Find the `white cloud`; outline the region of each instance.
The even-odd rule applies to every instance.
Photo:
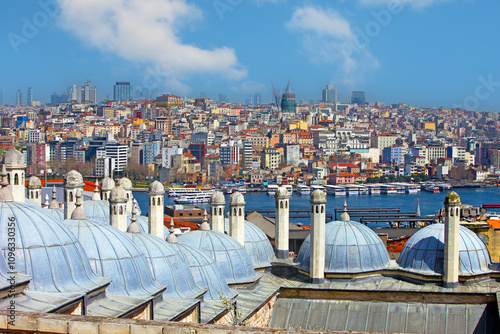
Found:
[[[335,80],[342,83],[347,86],[351,86],[357,82],[362,81],[364,77],[371,71],[379,66],[378,62],[368,50],[366,41],[361,41],[349,22],[341,14],[334,10],[311,6],[305,6],[295,10],[290,21],[285,23],[286,27],[291,31],[296,32],[300,37],[302,45],[302,52],[312,63],[331,65],[335,66]]]
[[[453,1],[451,0],[357,0],[362,4],[368,6],[387,6],[391,5],[404,6],[410,6],[415,9],[420,9],[437,3]]]
[[[192,45],[184,43],[179,36],[180,29],[203,18],[200,8],[181,0],[57,0],[61,8],[60,22],[63,28],[73,33],[85,43],[102,51],[111,53],[129,61],[143,63],[156,69],[158,77],[162,77],[167,83],[179,83],[179,79],[194,73],[217,73],[226,78],[239,80],[246,76],[246,71],[239,63],[234,49],[222,47],[209,50]]]

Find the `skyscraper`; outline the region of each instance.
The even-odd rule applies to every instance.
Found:
[[[281,101],[281,106],[282,112],[296,113],[297,111],[297,106],[296,97],[294,93],[292,91],[289,79],[288,84],[285,93],[283,93]]]
[[[83,86],[82,102],[85,102],[93,104],[97,104],[97,92],[96,87],[91,86],[91,81],[87,80],[86,80],[84,88]]]
[[[324,102],[337,103],[337,93],[332,84],[328,84],[324,90],[322,92],[322,101]]]
[[[32,89],[33,88],[29,87],[27,93],[27,105],[30,106],[31,106],[33,101]]]
[[[253,101],[253,105],[260,105],[262,102],[262,95],[259,93],[255,93],[254,96]]]
[[[116,82],[115,86],[114,87],[114,101],[129,101],[131,98],[131,89],[130,82]]]
[[[351,102],[352,104],[363,105],[366,103],[365,100],[365,92],[363,91],[353,91],[352,94]]]
[[[18,89],[16,95],[16,105],[22,105],[22,93],[20,89]]]

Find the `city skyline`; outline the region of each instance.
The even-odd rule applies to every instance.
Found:
[[[5,104],[15,104],[17,89],[24,93],[32,86],[35,101],[50,102],[51,94],[65,92],[67,87],[89,79],[98,88],[97,100],[112,99],[115,82],[128,81],[135,88],[155,89],[160,94],[169,92],[182,96],[196,97],[202,91],[215,101],[221,93],[228,101],[245,102],[250,94],[261,94],[262,103],[273,103],[271,81],[283,92],[289,77],[298,101],[322,100],[321,94],[326,84],[332,83],[337,92],[339,102],[350,102],[352,91],[366,91],[366,102],[405,103],[423,107],[463,107],[469,110],[500,111],[500,71],[495,61],[498,24],[494,17],[500,6],[496,3],[482,3],[467,1],[412,1],[380,1],[362,0],[350,2],[336,1],[329,4],[298,1],[270,1],[228,2],[223,0],[206,3],[179,1],[176,8],[168,0],[126,1],[130,5],[115,8],[108,4],[92,4],[77,0],[59,7],[54,0],[34,0],[21,3],[2,4],[3,33],[0,75],[0,86]],[[118,17],[128,17],[135,9],[134,18],[126,21],[137,34],[136,38],[116,32],[125,24],[117,19],[105,23],[97,22],[104,13],[111,12]],[[170,10],[170,15],[158,13],[155,9]],[[150,23],[143,20],[151,17]]]

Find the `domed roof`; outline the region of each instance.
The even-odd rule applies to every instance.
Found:
[[[95,289],[108,283],[108,280],[98,276],[92,271],[88,258],[79,241],[64,224],[61,220],[52,215],[46,210],[29,206],[21,202],[0,202],[0,249],[5,257],[8,253],[8,224],[14,221],[16,225],[16,254],[15,269],[32,277],[28,290],[58,293],[84,293]]]
[[[334,221],[325,225],[325,273],[356,273],[373,271],[382,269],[388,264],[390,259],[386,248],[378,235],[368,227],[356,222]],[[297,260],[300,264],[300,268],[310,271],[310,234],[305,240],[300,249]]]
[[[83,182],[83,178],[81,174],[78,171],[72,170],[66,174],[64,180],[64,186],[67,187],[80,187],[84,186]]]
[[[165,293],[168,297],[185,299],[186,298],[196,298],[203,294],[206,290],[197,285],[189,268],[185,260],[178,250],[164,240],[156,236],[150,234],[136,233],[126,233],[131,239],[147,260],[151,272],[154,279],[163,284],[167,285],[167,289]]]
[[[61,221],[65,219],[64,214],[64,209],[62,208],[49,208],[47,207],[43,209],[46,210],[52,215],[53,215],[61,220]],[[37,206],[39,207],[38,204]]]
[[[213,205],[225,205],[225,199],[224,194],[220,191],[215,191],[211,196],[210,200],[210,204]]]
[[[19,168],[21,169],[26,168],[26,164],[24,159],[24,155],[22,153],[15,149],[11,149],[5,153],[4,159],[4,163],[7,168]]]
[[[312,203],[316,203],[320,204],[322,203],[326,203],[326,193],[320,189],[317,189],[313,191],[310,196],[310,202]]]
[[[283,186],[279,186],[277,190],[276,189],[275,198],[287,198],[289,197],[289,193],[287,188]]]
[[[151,183],[150,184],[148,188],[148,194],[159,195],[161,195],[165,193],[165,189],[163,185],[163,184],[156,180]]]
[[[188,265],[197,285],[208,288],[207,292],[204,296],[204,299],[208,299],[217,300],[223,298],[223,297],[232,298],[236,295],[235,292],[230,289],[220,269],[212,258],[199,249],[180,243],[173,243],[171,246],[178,250],[181,255]]]
[[[101,182],[101,191],[109,191],[115,188],[115,184],[114,180],[108,177],[105,177]]]
[[[402,268],[425,274],[444,274],[444,224],[434,224],[426,227],[415,233],[406,243],[397,262]],[[489,266],[491,263],[489,253],[483,241],[473,232],[465,227],[460,226],[459,231],[460,239],[459,237],[460,269],[461,275],[474,275],[489,272]]]
[[[271,266],[271,261],[273,261],[275,257],[273,247],[266,234],[258,227],[252,223],[245,220],[244,223],[244,236],[245,234],[244,248],[250,259],[255,269],[263,268]],[[229,233],[229,220],[227,217],[225,220],[225,229],[226,233]]]
[[[125,190],[131,190],[133,187],[131,180],[125,177],[118,179],[117,186],[123,187],[122,188]]]
[[[75,220],[69,219],[64,221],[65,223],[81,243],[86,254],[90,261],[92,270],[98,275],[111,279],[111,283],[106,291],[112,295],[127,295],[137,297],[149,297],[156,294],[165,287],[153,279],[146,259],[141,252],[125,233],[120,231],[112,226],[86,220]]]
[[[244,197],[240,192],[236,191],[232,194],[231,195],[229,201],[229,205],[244,205],[245,203]]]
[[[41,188],[41,181],[38,177],[34,176],[31,176],[28,180],[28,188]]]
[[[451,191],[446,195],[444,203],[446,205],[458,205],[461,203],[460,198],[460,197],[455,191]]]
[[[113,188],[110,193],[109,200],[111,202],[127,202],[127,194],[125,190],[125,189],[120,186],[116,186],[118,187]]]
[[[239,242],[227,235],[216,231],[209,230],[207,231],[198,230],[186,233],[178,237],[178,242],[183,243],[202,250],[214,260],[221,270],[228,284],[236,284],[253,283],[261,277],[255,271],[249,257]]]

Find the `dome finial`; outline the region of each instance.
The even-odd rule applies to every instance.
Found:
[[[417,198],[417,203],[416,216],[419,217],[421,216],[420,204],[419,203],[419,198]]]
[[[48,207],[49,205],[49,197],[47,193],[45,196],[45,204],[44,202],[45,207]]]
[[[344,206],[342,215],[340,217],[340,221],[346,222],[350,221],[350,217],[348,213],[347,212],[347,204],[345,199],[344,201]]]
[[[95,182],[95,185],[94,192],[91,199],[91,200],[95,201],[96,200],[101,200],[101,198],[99,190],[99,183],[97,179]]]
[[[208,223],[207,212],[208,211],[204,210],[203,221],[201,225],[200,224],[200,229],[203,231],[209,231],[210,229],[210,225]]]
[[[132,209],[131,215],[132,215],[131,219],[131,223],[128,228],[127,231],[129,233],[140,233],[140,228],[138,224],[137,223],[137,210],[135,204]]]
[[[58,209],[59,207],[59,203],[57,201],[56,188],[54,184],[52,191],[52,199],[50,203],[49,204],[49,209]]]
[[[167,242],[172,243],[177,243],[177,238],[174,233],[174,223],[173,218],[171,218],[170,225],[169,234],[166,239]]]
[[[81,189],[77,189],[76,194],[75,192],[76,204],[75,202],[76,207],[72,213],[71,218],[73,220],[85,220],[86,216],[84,211],[82,207],[83,201],[83,193]]]

